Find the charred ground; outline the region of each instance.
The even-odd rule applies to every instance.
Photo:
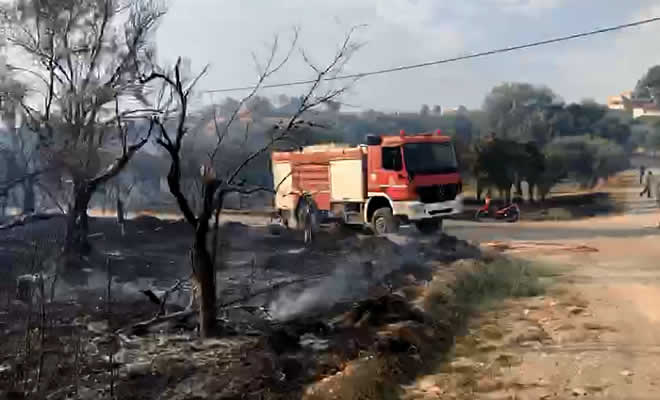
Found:
[[[429,360],[437,358],[452,345],[454,334],[462,326],[468,301],[463,291],[475,291],[474,282],[494,261],[483,261],[480,249],[449,236],[429,238],[407,235],[382,238],[328,226],[312,247],[304,247],[297,234],[275,225],[224,221],[221,232],[224,256],[216,277],[219,287],[221,339],[201,341],[196,337],[196,314],[185,310],[190,296],[188,226],[180,221],[166,221],[144,215],[128,222],[124,238],[113,221],[101,218],[90,221],[95,252],[80,261],[80,269],[59,274],[51,294],[52,275],[44,277],[44,301],[38,289],[32,304],[16,300],[16,276],[48,270],[57,249],[55,238],[65,222],[58,218],[3,232],[2,262],[15,268],[4,271],[0,326],[7,339],[2,345],[2,389],[7,396],[46,395],[55,400],[76,394],[82,398],[100,398],[112,395],[118,398],[290,398],[326,396],[329,384],[335,390],[363,390],[377,397],[398,391],[393,383],[413,377]],[[163,309],[144,294],[148,290],[159,300],[168,289],[171,293]],[[370,375],[360,383],[345,383],[345,379],[356,379],[362,374]]]

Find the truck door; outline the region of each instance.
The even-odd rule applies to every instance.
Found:
[[[391,147],[381,147],[381,164],[378,173],[378,183],[380,190],[385,193],[393,200],[408,200],[409,184],[408,176],[404,168],[402,150],[401,146],[393,146]]]

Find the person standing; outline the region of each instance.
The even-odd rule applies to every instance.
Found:
[[[644,183],[644,188],[642,192],[640,192],[640,197],[644,195],[645,193],[647,196],[647,198],[651,198],[651,189],[652,171],[648,171],[645,182]]]
[[[643,184],[643,179],[645,174],[646,168],[644,165],[642,165],[639,167],[640,175],[640,185]]]

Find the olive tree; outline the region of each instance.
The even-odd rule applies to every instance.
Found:
[[[550,121],[553,109],[559,98],[551,89],[544,87],[538,87],[525,83],[506,83],[494,87],[484,100],[483,109],[487,117],[490,128],[501,138],[524,141],[534,141],[542,145],[549,141],[553,132],[550,128]]]
[[[616,143],[603,138],[586,136],[573,136],[556,139],[545,147],[546,156],[550,158],[553,164],[551,169],[555,177],[566,176],[572,178],[584,187],[593,187],[600,178],[608,178],[629,166],[629,158],[623,147]]]

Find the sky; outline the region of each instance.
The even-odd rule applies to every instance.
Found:
[[[319,66],[329,61],[351,27],[360,25],[353,38],[364,45],[346,65],[345,72],[354,73],[434,60],[556,37],[660,16],[660,0],[171,0],[169,12],[163,21],[157,35],[159,57],[165,62],[174,62],[178,56],[190,59],[193,70],[200,70],[208,63],[210,72],[199,82],[199,90],[228,88],[253,84],[258,79],[253,54],[259,61],[267,57],[275,34],[280,38],[282,56],[296,26],[300,31],[299,45]],[[633,88],[636,82],[649,67],[660,63],[660,21],[652,25],[511,53],[415,70],[365,78],[356,82],[342,99],[348,108],[393,111],[417,111],[424,104],[454,107],[462,105],[478,109],[492,87],[505,82],[524,82],[548,86],[567,102],[588,99],[605,102],[607,97]],[[313,78],[314,72],[306,65],[300,52],[296,52],[284,68],[270,78],[269,84]],[[306,87],[294,87],[285,89],[267,89],[261,95],[276,97],[280,94],[301,95]],[[204,95],[205,101],[220,101],[226,94]],[[227,94],[239,99],[245,92]]]

